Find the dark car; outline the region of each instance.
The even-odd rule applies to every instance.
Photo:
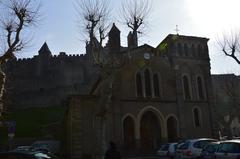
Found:
[[[218,159],[239,159],[240,157],[240,140],[225,140],[227,141],[222,141],[218,147],[218,148],[215,153],[215,158]]]
[[[221,142],[213,142],[208,144],[203,148],[203,149],[201,153],[201,154],[200,158],[203,159],[215,159],[215,153],[220,143]]]
[[[18,151],[11,151],[9,152],[1,152],[0,155],[0,159],[57,159],[59,158],[53,155],[54,154],[39,152],[26,151],[22,151],[16,152]]]

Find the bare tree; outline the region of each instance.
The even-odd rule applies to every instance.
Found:
[[[217,41],[220,48],[226,56],[230,57],[235,60],[239,65],[240,63],[240,32],[235,32],[233,31],[228,34],[224,34],[223,33],[222,38],[218,38],[218,40]]]
[[[99,101],[97,102],[97,106],[98,110],[95,113],[96,122],[98,126],[96,129],[97,134],[96,139],[101,146],[101,155],[105,155],[104,154],[106,143],[106,125],[107,115],[109,108],[111,97],[111,92],[113,73],[106,74],[108,71],[105,70],[110,70],[107,64],[103,62],[102,58],[100,57],[103,52],[103,42],[107,36],[107,32],[109,27],[109,16],[110,10],[108,5],[110,1],[104,0],[77,0],[77,7],[76,7],[80,21],[81,25],[82,33],[87,34],[87,38],[86,42],[88,49],[87,53],[89,57],[90,62],[94,63],[98,66],[100,66],[101,86],[100,85]]]
[[[113,58],[112,56],[111,60],[104,62],[99,57],[99,53],[102,53],[104,50],[102,46],[103,41],[106,37],[108,29],[108,18],[109,14],[108,1],[98,0],[78,0],[76,9],[77,9],[82,29],[87,33],[87,44],[89,49],[88,52],[92,57],[94,61],[90,61],[100,66],[100,80],[96,83],[98,83],[97,89],[91,94],[98,95],[98,100],[96,103],[97,111],[94,113],[96,126],[96,139],[102,149],[98,149],[102,152],[99,154],[103,155],[106,147],[107,133],[107,129],[106,125],[110,118],[112,111],[112,94],[113,84],[116,78],[123,63],[121,57]],[[132,29],[134,33],[141,33],[142,26],[144,26],[146,22],[146,18],[150,10],[149,3],[142,1],[145,3],[138,3],[136,0],[133,7],[131,2],[130,4],[127,0],[126,3],[127,4],[123,9],[124,17],[131,19],[124,19],[127,21],[127,25]],[[97,50],[94,49],[97,47]]]
[[[100,63],[99,58],[99,52],[95,53],[93,50],[94,47],[98,47],[101,48],[103,44],[103,40],[105,39],[107,34],[106,33],[109,26],[108,23],[108,19],[110,11],[108,5],[108,1],[98,0],[77,0],[77,5],[76,9],[78,13],[80,21],[80,23],[84,23],[80,26],[84,31],[82,32],[87,33],[87,42],[86,42],[89,46],[89,51],[95,63]],[[96,42],[97,39],[97,44]],[[98,45],[100,46],[95,46]]]
[[[221,87],[219,91],[219,92],[223,93],[218,97],[217,98],[217,105],[218,107],[216,108],[217,114],[217,118],[219,122],[219,124],[225,128],[225,134],[223,135],[226,135],[231,138],[233,137],[233,135],[231,129],[231,125],[234,119],[238,118],[239,120],[240,118],[239,112],[240,110],[240,98],[239,93],[240,85],[238,84],[238,80],[236,76],[232,76],[232,77],[222,83],[220,87]]]
[[[144,30],[147,25],[149,19],[150,13],[152,7],[152,3],[151,0],[125,0],[122,2],[121,13],[123,21],[124,24],[132,30],[133,35],[137,36],[137,34],[141,34],[144,33]]]
[[[25,31],[30,29],[31,25],[32,26],[38,22],[39,18],[39,11],[40,5],[35,3],[33,5],[33,1],[29,0],[8,0],[0,2],[0,7],[5,9],[1,9],[0,30],[3,34],[0,43],[1,52],[0,57],[0,103],[1,113],[3,108],[3,103],[2,98],[3,96],[6,76],[2,68],[5,63],[10,59],[15,58],[16,53],[17,53],[24,49],[29,41],[25,38],[22,36],[27,33]]]

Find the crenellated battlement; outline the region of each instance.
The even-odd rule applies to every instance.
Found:
[[[57,55],[52,55],[48,57],[50,58],[41,58],[41,55],[36,55],[31,58],[18,58],[11,60],[11,63],[26,63],[24,64],[32,63],[34,61],[44,60],[53,62],[56,61],[69,61],[67,60],[76,61],[80,61],[84,62],[86,60],[85,55],[86,54],[66,54],[66,52],[61,52]]]
[[[8,61],[6,65],[6,73],[8,77],[6,86],[11,85],[15,92],[19,94],[24,94],[23,98],[20,96],[16,97],[17,105],[21,107],[37,105],[39,106],[52,105],[60,105],[61,100],[58,99],[64,99],[66,96],[66,92],[70,93],[74,92],[79,93],[83,88],[79,86],[85,83],[90,81],[85,81],[85,77],[86,78],[90,77],[89,72],[86,71],[89,65],[89,61],[87,59],[85,54],[68,54],[65,52],[59,52],[59,54],[52,54],[46,43],[45,43],[38,52],[39,53],[31,58],[16,58]],[[25,100],[27,95],[29,96],[28,101]],[[18,82],[14,82],[16,78]],[[39,100],[42,98],[43,100]]]
[[[13,61],[20,62],[28,62],[32,61],[33,58],[19,58]]]
[[[114,24],[109,34],[109,40],[106,47],[103,48],[96,39],[93,39],[92,51],[89,44],[86,45],[86,54],[70,54],[65,52],[61,52],[53,55],[46,42],[41,47],[36,55],[31,58],[21,58],[10,60],[7,64],[6,70],[7,76],[10,80],[7,81],[17,95],[13,96],[18,106],[35,105],[43,106],[50,105],[59,105],[62,99],[66,99],[69,94],[80,94],[92,91],[92,86],[98,83],[101,68],[97,65],[95,60],[101,60],[105,64],[109,63],[118,66],[119,64],[131,64],[131,62],[136,63],[133,68],[138,67],[146,67],[151,65],[159,72],[152,74],[156,77],[163,71],[165,76],[165,67],[167,68],[170,64],[165,66],[165,63],[171,63],[171,66],[177,66],[184,71],[188,72],[188,68],[193,68],[204,75],[209,75],[209,72],[203,72],[197,66],[206,67],[203,69],[209,71],[210,67],[209,63],[207,43],[208,39],[205,38],[170,34],[155,48],[147,44],[138,46],[137,41],[137,37],[131,33],[129,34],[127,47],[121,47],[120,31]],[[121,60],[116,60],[117,57]],[[154,59],[150,57],[155,56]],[[168,67],[170,71],[172,68]],[[141,61],[140,64],[137,60]],[[185,66],[189,63],[188,67]]]

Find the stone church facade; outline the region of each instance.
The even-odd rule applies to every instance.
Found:
[[[108,40],[115,39],[108,42],[114,45],[108,49],[109,52],[110,60],[116,60],[120,59],[118,67],[112,67],[113,71],[110,73],[109,78],[100,78],[95,84],[90,94],[71,96],[68,101],[69,108],[68,113],[68,152],[70,152],[72,158],[91,157],[101,156],[106,148],[108,141],[115,141],[124,154],[133,153],[148,153],[155,152],[159,145],[166,142],[174,142],[184,138],[213,137],[212,131],[214,128],[211,110],[213,105],[213,97],[208,48],[207,44],[208,38],[177,35],[170,34],[155,48],[146,44],[139,46],[131,40],[131,32],[128,37],[128,47],[122,50],[120,44],[120,32],[116,29],[112,29],[108,36],[115,35]],[[102,91],[106,85],[109,90]],[[102,101],[105,101],[102,107]],[[111,78],[111,74],[115,75]]]
[[[80,158],[101,156],[107,146],[108,141],[114,141],[124,154],[135,152],[149,153],[155,151],[161,143],[178,141],[185,138],[212,137],[214,128],[212,112],[212,108],[214,104],[214,99],[212,81],[210,71],[210,62],[207,42],[207,38],[169,34],[157,47],[153,47],[147,44],[137,46],[137,37],[130,32],[128,36],[128,47],[122,47],[120,43],[120,32],[114,24],[109,34],[109,40],[105,48],[98,47],[96,42],[95,49],[99,49],[103,50],[101,55],[98,55],[100,59],[106,59],[112,63],[106,67],[100,67],[93,62],[93,58],[87,45],[85,55],[68,55],[61,53],[57,56],[53,56],[46,43],[41,48],[38,55],[30,59],[20,59],[9,62],[6,68],[8,76],[7,86],[8,92],[6,98],[10,98],[13,103],[8,104],[15,109],[36,106],[40,107],[60,105],[63,103],[67,106],[68,110],[65,117],[66,134],[66,152],[74,159]]]

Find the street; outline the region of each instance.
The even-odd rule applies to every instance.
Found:
[[[161,157],[156,155],[152,155],[150,156],[145,156],[133,157],[123,158],[126,159],[171,159],[168,157]]]

